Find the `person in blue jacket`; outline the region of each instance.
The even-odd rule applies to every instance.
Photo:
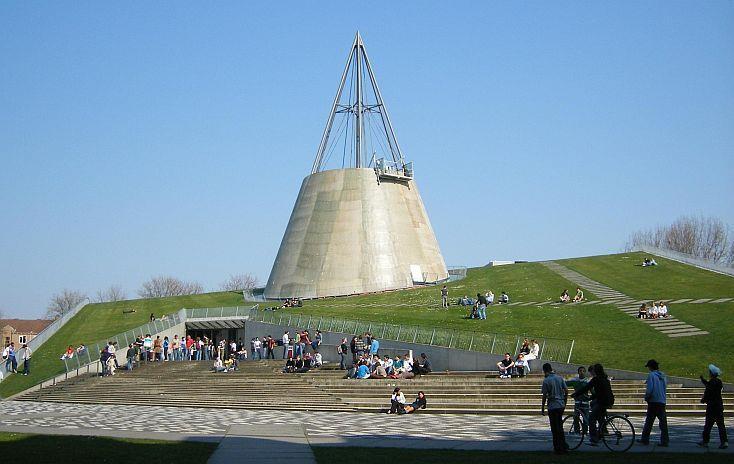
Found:
[[[659,371],[659,365],[656,360],[650,359],[645,366],[650,370],[646,382],[646,391],[644,399],[648,403],[645,422],[643,428],[641,438],[637,441],[643,445],[648,445],[650,434],[656,418],[658,418],[661,435],[659,446],[666,447],[669,445],[669,438],[666,411],[666,393],[667,381],[665,375]]]

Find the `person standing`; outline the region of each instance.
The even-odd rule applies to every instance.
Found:
[[[444,285],[441,290],[441,292],[442,308],[447,309],[448,309],[448,290],[446,285]]]
[[[588,372],[592,377],[587,384],[576,388],[572,396],[576,399],[580,398],[589,391],[593,392],[591,396],[589,418],[589,437],[591,446],[597,446],[600,439],[601,426],[606,416],[607,410],[613,406],[615,400],[610,381],[601,364],[597,363],[590,367]]]
[[[274,353],[274,349],[276,345],[276,342],[274,338],[270,335],[267,336],[267,341],[268,353],[267,357],[271,359],[275,359]]]
[[[128,372],[133,370],[134,363],[134,360],[136,356],[136,350],[133,344],[129,344],[126,354],[127,364],[126,368]]]
[[[480,293],[477,294],[478,308],[478,317],[481,321],[486,319],[486,313],[487,301],[485,296]]]
[[[22,345],[23,350],[23,354],[20,356],[23,361],[23,375],[30,375],[30,361],[32,353],[31,349],[30,349],[26,343]]]
[[[665,375],[659,371],[659,366],[657,360],[651,359],[644,365],[650,370],[646,382],[646,386],[645,401],[648,403],[645,422],[643,428],[641,438],[637,441],[643,445],[648,445],[650,434],[656,418],[658,418],[661,435],[659,446],[664,447],[668,446],[669,440],[666,411],[666,389],[667,383]]]
[[[711,363],[708,367],[710,380],[705,380],[702,375],[700,378],[705,387],[705,391],[701,402],[706,404],[705,423],[702,437],[702,441],[698,443],[699,446],[707,448],[714,423],[717,425],[720,441],[719,449],[728,449],[728,441],[724,421],[724,417],[722,393],[723,386],[719,377],[721,373],[720,369]]]
[[[568,394],[568,390],[565,381],[553,371],[552,366],[548,363],[544,363],[543,368],[545,378],[542,384],[542,399],[541,414],[545,415],[546,402],[548,405],[548,414],[553,440],[554,453],[559,454],[565,454],[569,451],[562,425],[562,419]]]
[[[282,336],[283,354],[283,359],[287,359],[288,352],[290,341],[289,332],[287,329]]]
[[[15,347],[14,342],[11,342],[7,349],[8,349],[7,355],[6,366],[6,372],[10,372],[17,373],[17,363]]]
[[[347,338],[343,338],[340,345],[337,348],[338,353],[340,356],[340,369],[345,370],[347,365],[346,362],[346,356],[348,352],[349,348],[347,342]]]
[[[370,356],[374,357],[375,356],[379,355],[379,349],[380,345],[378,340],[376,338],[372,338],[369,348],[370,352]]]

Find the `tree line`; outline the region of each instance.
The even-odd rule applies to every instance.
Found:
[[[645,245],[687,254],[697,258],[728,266],[734,265],[734,240],[731,233],[731,227],[726,224],[719,218],[698,216],[682,216],[671,224],[638,231],[631,234],[624,249],[628,252],[637,246]]]
[[[112,285],[107,288],[98,291],[90,298],[86,293],[77,290],[65,289],[52,295],[47,307],[46,318],[55,319],[72,310],[78,305],[86,300],[90,300],[97,303],[122,301],[128,299],[125,291],[120,285]],[[195,281],[187,281],[171,276],[155,276],[142,283],[136,294],[141,298],[153,298],[200,294],[205,292],[203,285]],[[256,277],[247,273],[242,274],[230,275],[228,279],[222,282],[219,287],[222,291],[239,291],[247,290],[257,287],[259,282]]]

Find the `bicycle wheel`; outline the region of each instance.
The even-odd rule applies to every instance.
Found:
[[[603,424],[601,432],[602,440],[607,448],[611,451],[616,452],[625,452],[634,444],[635,438],[635,430],[631,423],[625,416],[619,415],[614,415],[607,417]]]
[[[579,416],[577,420],[575,420],[574,415],[568,415],[563,418],[562,427],[565,433],[566,442],[569,446],[569,450],[575,450],[581,445],[584,439],[585,433],[584,434],[585,426],[583,423],[583,419]]]

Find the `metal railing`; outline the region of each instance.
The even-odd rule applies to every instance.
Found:
[[[75,376],[86,373],[97,373],[101,372],[99,361],[102,348],[112,341],[117,343],[118,349],[122,349],[134,341],[139,336],[143,337],[147,334],[155,335],[185,321],[186,316],[183,309],[164,318],[147,323],[130,330],[91,344],[85,345],[86,349],[82,353],[75,352],[72,358],[63,358],[64,368],[60,369],[51,376],[44,379],[28,390],[41,389],[45,386],[55,385],[57,381],[62,381]]]
[[[27,343],[32,352],[34,352],[80,311],[84,307],[91,302],[90,299],[85,297],[83,300],[72,309],[64,313],[35,336]],[[0,365],[0,370],[4,375],[0,377],[0,382],[10,376],[6,371],[4,364]],[[19,354],[22,350],[22,349],[18,350]]]
[[[155,320],[135,328],[97,342],[87,345],[83,353],[77,354],[71,358],[63,360],[66,368],[66,372],[82,368],[85,364],[89,364],[99,361],[102,349],[107,346],[110,341],[114,342],[117,349],[127,348],[128,345],[136,340],[136,337],[144,337],[148,334],[154,335],[181,323],[185,321],[180,312],[171,315],[164,318]]]
[[[645,245],[637,245],[630,251],[637,252],[643,252],[687,264],[714,272],[734,276],[734,267],[706,260],[687,254],[670,250],[661,249],[656,247]]]
[[[447,269],[447,275],[439,275],[435,273],[422,273],[423,282],[413,281],[413,275],[405,275],[403,282],[394,282],[388,285],[384,284],[372,283],[359,288],[351,287],[331,287],[327,289],[319,288],[319,294],[328,294],[334,296],[362,295],[366,294],[400,290],[406,290],[423,287],[443,284],[447,282],[451,282],[465,278],[467,274],[467,266],[449,266]],[[258,288],[243,291],[243,297],[245,301],[255,301],[259,302],[276,301],[286,298],[266,298],[264,295],[264,288]],[[315,285],[313,290],[297,295],[289,295],[289,297],[298,297],[302,299],[311,299],[330,298],[316,295]]]
[[[190,308],[184,309],[186,320],[193,319],[233,318],[245,318],[249,319],[253,313],[259,309],[259,305],[253,305],[255,306],[232,307]]]
[[[499,333],[490,333],[431,328],[411,325],[381,323],[293,313],[288,310],[280,311],[260,311],[257,305],[251,308],[239,307],[223,307],[186,309],[186,319],[199,318],[241,318],[261,322],[313,330],[351,334],[373,333],[378,338],[403,342],[430,345],[450,348],[499,354],[507,352],[517,354],[525,338],[536,340],[540,347],[539,358],[544,360],[570,363],[575,341],[568,339]]]

